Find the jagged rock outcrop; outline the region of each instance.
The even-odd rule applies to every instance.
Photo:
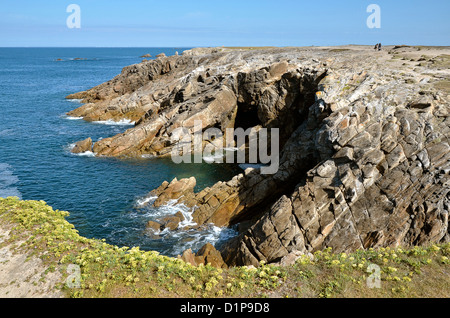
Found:
[[[158,197],[153,204],[156,207],[158,207],[167,202],[167,201],[180,199],[180,198],[193,193],[194,189],[196,185],[196,178],[192,177],[188,179],[183,179],[179,180],[176,178],[169,183],[164,181],[161,186],[151,192],[149,196],[154,196]]]
[[[88,120],[123,119],[137,120],[136,126],[119,135],[99,141],[92,148],[97,155],[114,156],[168,155],[175,145],[170,138],[175,128],[182,127],[192,130],[194,120],[202,119],[203,129],[214,127],[223,131],[230,127],[252,127],[281,128],[279,168],[275,174],[263,175],[258,169],[250,168],[228,181],[218,183],[195,194],[195,179],[167,182],[155,191],[157,206],[174,199],[196,208],[192,215],[197,224],[213,223],[219,226],[241,225],[241,234],[231,240],[220,250],[227,265],[258,265],[261,260],[268,262],[288,262],[293,256],[331,247],[338,251],[351,251],[363,248],[423,244],[450,240],[448,213],[450,208],[450,131],[448,83],[450,70],[442,66],[448,55],[448,48],[427,51],[435,55],[418,64],[410,56],[428,52],[393,47],[381,52],[362,47],[348,47],[344,51],[325,48],[296,48],[253,50],[197,49],[185,52],[181,56],[165,57],[128,67],[116,78],[91,90],[70,96],[83,99],[86,104],[71,114]],[[397,58],[399,54],[408,54],[409,60]]]
[[[246,52],[235,54],[213,50],[185,51],[182,56],[161,57],[156,60],[149,61],[127,67],[115,78],[90,90],[70,95],[66,98],[82,99],[84,105],[68,113],[69,116],[82,117],[88,121],[111,120],[117,121],[127,119],[136,122],[136,126],[117,136],[102,139],[94,144],[94,152],[99,156],[132,156],[149,155],[160,156],[169,155],[173,145],[171,136],[175,129],[183,126],[192,131],[195,120],[201,120],[203,129],[215,127],[223,130],[236,126],[246,128],[258,125],[269,127],[277,127],[283,121],[282,140],[286,140],[296,127],[314,99],[314,88],[319,78],[324,75],[325,70],[318,65],[310,67],[308,63],[301,67],[297,64],[288,63],[287,60],[299,58],[291,52],[280,50],[277,54],[267,55],[263,52],[257,54]]]
[[[300,184],[290,196],[283,196],[250,228],[232,241],[224,251],[225,260],[230,264],[258,264],[260,260],[275,262],[294,251],[311,252],[330,246],[337,252],[374,247],[424,244],[449,239],[448,216],[450,196],[450,181],[449,174],[450,152],[448,142],[436,142],[436,135],[429,129],[436,118],[413,110],[396,111],[386,122],[377,120],[372,122],[373,114],[369,117],[366,125],[347,142],[339,145],[340,138],[350,126],[341,122],[347,119],[342,117],[329,123],[331,127],[340,127],[328,142],[338,148],[335,154],[308,172],[304,184]],[[444,133],[448,135],[448,119],[446,119],[447,129]],[[354,125],[362,125],[359,119]]]

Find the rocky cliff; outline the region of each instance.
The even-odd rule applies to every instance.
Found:
[[[249,168],[229,181],[218,183],[197,193],[190,187],[179,186],[176,182],[191,183],[196,180],[167,182],[153,192],[159,196],[158,204],[173,198],[196,208],[193,215],[196,224],[214,223],[219,226],[240,225],[240,235],[229,241],[220,252],[228,265],[258,265],[260,261],[277,262],[297,255],[331,247],[338,252],[384,246],[417,245],[450,240],[448,213],[450,208],[450,148],[449,89],[450,77],[448,48],[388,47],[379,52],[367,47],[349,46],[337,48],[284,48],[235,50],[222,48],[189,50],[178,56],[162,57],[124,68],[121,74],[110,81],[87,91],[74,94],[67,97],[83,99],[84,105],[68,114],[90,121],[127,119],[137,122],[134,127],[119,135],[101,140],[92,146],[96,156],[167,156],[176,145],[171,137],[176,128],[184,127],[192,131],[196,120],[202,120],[202,129],[217,128],[224,132],[231,127],[280,128],[280,149],[279,170],[274,174],[264,175],[256,168]],[[184,189],[179,194],[172,189]]]

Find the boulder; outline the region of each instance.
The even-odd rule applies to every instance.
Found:
[[[182,212],[180,211],[179,211],[175,214],[175,218],[176,217],[181,221],[179,222],[183,222],[185,219],[185,218]]]
[[[179,217],[175,216],[168,216],[158,220],[161,222],[162,226],[163,229],[167,229],[166,228],[172,231],[176,230],[179,226],[179,224],[181,221],[181,219]]]
[[[148,221],[146,227],[146,228],[154,231],[155,232],[159,232],[161,229],[162,225],[159,223],[155,221]]]
[[[206,243],[196,254],[197,263],[210,264],[214,267],[219,268],[225,268],[227,267],[223,260],[221,254],[214,246],[209,243]]]
[[[214,267],[219,268],[227,268],[227,266],[224,262],[220,253],[214,246],[207,242],[197,253],[194,254],[191,249],[185,250],[182,255],[177,257],[184,261],[195,266],[201,265],[199,264],[205,265],[209,264]]]
[[[162,224],[159,223],[155,221],[148,221],[146,225],[146,227],[145,234],[153,239],[160,239],[160,237],[159,235],[163,227]]]
[[[187,263],[189,263],[194,266],[197,266],[197,264],[195,260],[195,255],[192,251],[191,249],[186,249],[181,256],[178,256],[179,259],[181,259]]]
[[[76,154],[85,152],[92,151],[92,147],[93,143],[91,138],[90,137],[86,139],[81,141],[76,142],[74,146],[71,151],[72,153],[76,153]]]

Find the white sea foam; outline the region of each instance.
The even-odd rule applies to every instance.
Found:
[[[168,216],[174,216],[177,212],[181,212],[184,218],[184,220],[179,224],[179,228],[197,225],[193,220],[192,214],[196,207],[190,208],[182,203],[178,203],[178,200],[170,200],[165,204],[157,208],[153,206],[153,202],[157,199],[157,196],[149,196],[140,198],[136,200],[135,207],[139,209],[147,209],[145,216],[152,219],[157,219]]]
[[[226,241],[231,238],[236,236],[239,233],[237,231],[231,228],[222,227],[218,227],[213,225],[211,225],[211,229],[210,234],[206,236],[205,241],[206,241],[214,245],[220,241]]]
[[[149,159],[156,158],[156,156],[154,155],[148,154],[145,154],[141,155],[141,158]]]
[[[200,227],[196,227],[197,225],[193,219],[193,213],[197,207],[190,208],[182,203],[178,203],[178,200],[171,200],[159,207],[154,207],[153,204],[158,197],[151,195],[138,198],[135,202],[135,207],[140,210],[138,213],[130,214],[137,218],[145,220],[152,220],[157,221],[167,216],[173,216],[180,211],[185,219],[179,223],[178,229],[170,230],[169,228],[165,228],[161,231],[154,232],[151,234],[158,235],[162,240],[175,241],[168,252],[172,255],[181,255],[185,250],[190,249],[194,251],[198,250],[207,243],[217,246],[229,239],[237,235],[237,231],[231,228],[224,228],[218,227],[213,224],[206,224]]]
[[[179,228],[184,228],[182,227],[197,225],[193,221],[192,214],[195,208],[190,208],[182,203],[178,203],[178,200],[170,200],[170,201],[158,208],[153,208],[154,210],[152,215],[158,217],[158,218],[162,217],[175,215],[178,211],[182,213],[185,220],[180,223]]]
[[[4,198],[12,196],[21,198],[21,194],[16,185],[19,181],[18,177],[13,174],[13,170],[11,166],[8,164],[4,163],[0,163],[0,197]]]
[[[148,196],[150,197],[145,197],[137,200],[136,202],[136,206],[139,208],[141,208],[145,206],[152,201],[156,200],[157,197],[155,196]]]
[[[84,118],[82,117],[77,117],[69,116],[65,116],[66,119],[71,120],[81,120]]]
[[[103,121],[95,121],[91,123],[98,124],[108,125],[115,126],[130,126],[135,125],[135,122],[128,119],[122,119],[118,121],[109,120]]]
[[[65,147],[65,150],[71,154],[71,155],[85,157],[94,157],[97,155],[94,152],[90,151],[88,151],[80,153],[72,153],[71,150],[75,147],[75,143],[72,143]]]
[[[92,121],[93,124],[105,125],[114,126],[131,126],[135,125],[135,122],[128,119],[122,119],[118,121],[116,121],[109,119],[111,120],[96,121]],[[82,120],[83,118],[84,117],[70,116],[69,116],[65,114],[60,116],[62,117],[69,120]]]
[[[193,215],[192,215],[195,209],[195,207],[193,208],[189,208],[187,207],[183,204],[178,204],[177,206],[182,214],[184,218],[184,220],[179,224],[179,228],[184,228],[197,225],[197,223],[193,221]]]
[[[177,245],[173,247],[173,253],[180,255],[186,250],[190,248],[195,252],[207,243],[209,243],[216,246],[221,243],[237,235],[237,233],[234,229],[228,228],[222,228],[212,225],[214,224],[209,224],[199,229],[190,229],[185,231],[181,230],[174,232],[169,231],[165,234],[170,235],[178,241]]]
[[[158,198],[155,196],[148,196],[137,199],[135,205],[138,209],[147,209],[145,213],[140,215],[146,219],[151,220],[157,220],[167,216],[172,216],[181,211],[184,218],[175,231],[165,227],[163,230],[153,234],[159,235],[165,239],[175,239],[177,243],[171,248],[171,254],[180,254],[184,251],[190,248],[194,251],[200,249],[204,244],[209,243],[215,245],[237,235],[235,229],[218,227],[212,224],[205,225],[198,228],[193,228],[198,224],[193,221],[193,213],[197,207],[190,208],[176,200],[171,200],[160,207],[156,208],[151,204]]]
[[[94,121],[91,123],[99,125],[116,126],[133,126],[137,123],[128,119],[122,119],[118,121],[114,121],[114,120],[109,119],[107,120],[102,120]],[[70,120],[82,120],[83,118],[84,117],[80,117],[72,116],[62,115],[63,118]]]
[[[67,99],[68,101],[76,103],[81,103],[83,99]]]
[[[77,153],[73,153],[73,155],[85,157],[95,157],[95,153],[94,153],[90,151],[85,151],[87,152]]]

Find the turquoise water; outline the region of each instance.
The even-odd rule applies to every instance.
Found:
[[[139,203],[148,198],[148,192],[157,187],[166,180],[193,176],[197,177],[197,191],[220,180],[229,180],[236,172],[238,168],[226,165],[187,164],[175,165],[171,160],[151,159],[135,159],[123,160],[74,155],[70,153],[70,144],[91,136],[94,141],[123,132],[131,126],[90,123],[80,120],[71,120],[64,114],[81,105],[77,102],[64,99],[69,94],[88,89],[112,78],[121,72],[124,66],[141,62],[140,56],[147,53],[154,55],[162,52],[172,56],[176,51],[183,52],[181,48],[6,48],[0,48],[0,197],[17,196],[26,200],[44,200],[54,208],[71,212],[68,219],[82,235],[91,238],[105,239],[109,243],[121,246],[138,246],[146,250],[156,250],[166,255],[175,256],[187,248],[198,249],[207,241],[219,244],[233,232],[212,227],[201,232],[180,230],[164,233],[158,240],[145,234],[145,223],[162,215],[173,214],[180,209],[189,212],[178,206],[168,206],[158,209],[141,207]]]

